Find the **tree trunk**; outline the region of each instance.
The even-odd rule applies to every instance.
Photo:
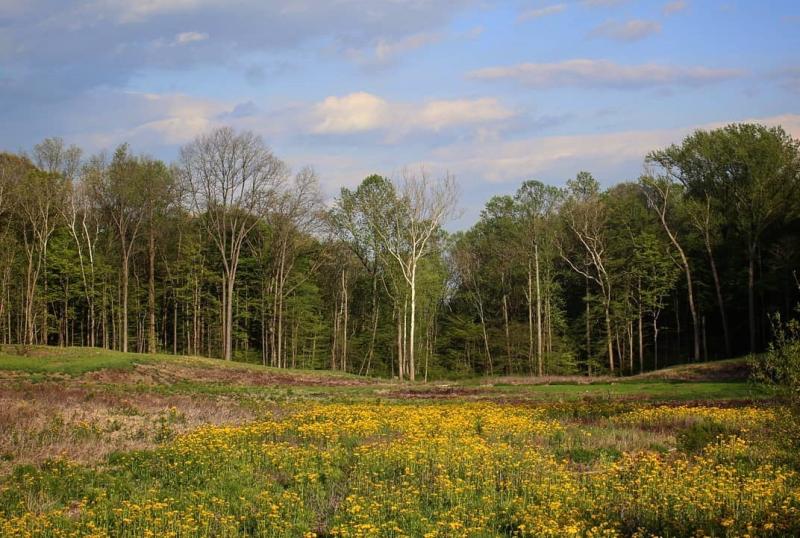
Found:
[[[630,375],[633,375],[634,371],[634,335],[633,322],[631,319],[628,324],[628,345],[629,363],[629,367]]]
[[[704,362],[708,360],[707,335],[706,330],[706,317],[704,314],[701,319],[702,327],[702,338],[703,358]]]
[[[378,322],[378,315],[379,313],[377,299],[377,272],[375,271],[372,276],[372,296],[371,300],[372,304],[372,324],[371,333],[366,362],[366,370],[365,375],[369,375],[372,360],[374,353]],[[362,374],[361,369],[359,369],[359,374]]]
[[[283,352],[283,300],[285,277],[286,242],[282,241],[281,245],[280,258],[277,275],[275,280],[276,308],[275,317],[276,315],[276,348],[275,353],[279,368],[282,364]]]
[[[754,269],[756,245],[750,245],[748,252],[748,310],[749,332],[749,345],[751,353],[755,353],[757,346],[755,310],[754,284],[755,280],[755,267]]]
[[[605,322],[606,332],[607,348],[609,360],[609,367],[612,374],[615,372],[614,360],[613,341],[613,337],[611,329],[611,319],[609,307],[606,303],[605,312]]]
[[[336,356],[338,348],[338,344],[340,311],[338,307],[335,307],[334,312],[334,318],[333,320],[334,324],[332,337],[331,356],[331,370],[337,370],[337,363]]]
[[[481,324],[483,338],[486,355],[488,364],[489,374],[492,375],[493,373],[493,362],[490,349],[484,313],[483,310],[482,302],[483,301],[479,300],[479,316]]]
[[[662,225],[674,247],[678,251],[684,270],[687,282],[687,292],[690,311],[692,318],[694,343],[693,341],[694,359],[697,360],[700,355],[700,328],[696,309],[694,301],[693,288],[693,284],[689,262],[687,257],[677,238],[668,225],[666,218],[666,207],[668,194],[664,196],[664,205],[663,209],[659,209],[659,214]]]
[[[46,245],[43,249],[43,260],[41,273],[43,285],[42,304],[41,334],[40,336],[41,342],[44,346],[48,344],[49,331],[48,308],[48,290],[47,267],[47,258]]]
[[[526,293],[528,312],[528,320],[529,346],[528,353],[530,374],[533,375],[534,369],[534,349],[533,320],[533,294],[531,262],[529,258],[528,262],[527,275],[527,295]]]
[[[404,316],[398,304],[396,309],[397,331],[397,351],[398,379],[402,381],[403,379],[403,358],[404,320]]]
[[[710,239],[707,233],[705,234],[705,245],[709,258],[710,266],[715,287],[716,296],[720,313],[723,332],[725,351],[725,358],[731,358],[731,349],[728,322],[721,288],[721,284],[712,249]]]
[[[148,240],[148,325],[147,348],[148,353],[152,354],[156,353],[156,321],[155,278],[155,230],[151,221]]]
[[[408,350],[409,348],[408,358],[409,378],[411,381],[415,381],[415,324],[416,302],[416,263],[412,266],[411,273],[411,295],[410,299],[411,305],[410,316],[409,339]]]
[[[537,330],[537,370],[540,377],[543,375],[543,360],[542,325],[542,313],[541,290],[540,275],[539,260],[538,245],[534,245],[536,291],[536,308]]]
[[[121,325],[120,329],[121,339],[121,349],[124,353],[128,351],[128,309],[129,265],[129,259],[125,250],[125,246],[123,245],[122,275],[121,290]]]
[[[25,343],[29,345],[33,345],[35,336],[35,325],[33,313],[33,303],[35,295],[35,282],[32,255],[29,254],[26,275],[25,301],[24,306],[25,336]]]
[[[506,360],[506,373],[510,375],[512,372],[512,353],[510,340],[509,323],[508,313],[507,294],[504,293],[502,297],[504,329],[507,359]]]
[[[585,337],[586,343],[587,365],[587,373],[590,377],[592,374],[591,359],[591,312],[589,298],[589,280],[587,276],[586,281],[585,311]]]
[[[653,330],[654,352],[654,370],[658,370],[658,336],[659,332],[658,325],[658,316],[654,314],[653,319]]]
[[[176,295],[173,301],[173,325],[172,329],[173,333],[173,355],[177,355],[178,349],[178,300]]]
[[[235,274],[232,269],[225,283],[227,286],[225,310],[225,324],[224,360],[232,361],[232,344],[233,322],[233,299]]]
[[[644,373],[644,347],[643,324],[643,317],[640,309],[638,319],[638,333],[639,355],[639,364],[640,368],[639,373]]]
[[[342,354],[341,367],[342,371],[347,371],[347,346],[348,342],[347,338],[348,318],[348,296],[347,289],[346,270],[343,270],[341,275],[342,293],[342,308],[343,320],[342,343]]]

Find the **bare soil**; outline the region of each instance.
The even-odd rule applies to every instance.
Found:
[[[208,397],[200,395],[164,395],[151,392],[115,392],[73,382],[44,382],[40,383],[18,383],[13,386],[0,385],[0,475],[7,474],[13,466],[21,464],[35,464],[58,456],[80,462],[97,462],[112,452],[151,448],[175,435],[195,429],[206,424],[237,424],[253,420],[256,414],[240,402],[226,397]]]
[[[175,363],[159,363],[157,364],[138,364],[131,370],[101,370],[88,373],[83,376],[86,380],[100,383],[121,384],[171,385],[180,382],[198,382],[210,384],[216,383],[240,386],[358,386],[373,385],[378,382],[372,379],[341,376],[306,374],[294,372],[290,373],[282,373],[244,368],[228,367],[213,368],[191,366]]]

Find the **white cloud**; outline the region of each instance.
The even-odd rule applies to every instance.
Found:
[[[315,113],[319,120],[313,128],[313,132],[322,134],[333,133],[340,134],[372,130],[386,125],[390,120],[391,114],[389,105],[386,101],[374,95],[364,92],[357,92],[342,97],[332,96],[325,98],[322,102],[315,106]]]
[[[179,94],[165,95],[146,95],[147,99],[154,102],[158,108],[162,109],[163,118],[141,124],[133,129],[131,133],[133,138],[142,133],[152,133],[158,136],[167,144],[180,144],[190,140],[199,134],[211,128],[214,123],[213,118],[217,116],[225,106],[221,103],[207,100],[198,99]]]
[[[181,145],[202,133],[223,125],[254,131],[263,135],[268,142],[291,145],[296,138],[311,135],[324,135],[330,139],[317,148],[324,154],[326,143],[338,144],[344,137],[368,133],[373,147],[396,148],[396,143],[411,135],[440,135],[439,142],[468,134],[472,135],[483,128],[497,129],[503,121],[512,117],[515,113],[493,98],[435,100],[420,102],[394,102],[366,92],[359,92],[341,96],[330,96],[317,103],[291,102],[270,108],[251,101],[237,102],[203,98],[179,93],[159,94],[125,91],[103,90],[73,103],[69,113],[51,119],[51,132],[82,145],[89,151],[110,148],[126,140],[138,151],[162,153],[166,149]],[[112,118],[87,116],[87,111],[99,108],[117,110]]]
[[[380,39],[375,47],[375,59],[380,63],[385,63],[391,61],[398,55],[405,52],[417,49],[429,44],[435,43],[441,39],[440,35],[433,33],[428,34],[422,33],[408,36],[395,41]]]
[[[355,48],[351,47],[343,49],[344,56],[365,68],[376,68],[385,67],[395,62],[401,55],[441,41],[443,37],[438,31],[428,33],[416,33],[396,39],[384,38],[379,38],[371,46]]]
[[[711,129],[723,126],[730,122],[717,122],[671,129],[636,130],[594,134],[581,134],[562,136],[536,137],[514,141],[473,141],[451,145],[436,151],[431,156],[429,162],[438,168],[450,170],[460,177],[478,177],[490,182],[520,181],[525,178],[538,177],[565,180],[584,168],[613,182],[635,178],[641,171],[643,160],[648,152],[678,142],[687,135],[698,129]],[[787,114],[779,116],[743,119],[742,122],[756,122],[771,126],[782,125],[790,135],[800,139],[800,114]]]
[[[594,29],[591,33],[592,36],[603,37],[619,41],[637,41],[658,33],[661,31],[661,24],[655,21],[651,21],[635,19],[623,22],[610,21],[602,24]]]
[[[683,11],[688,8],[688,0],[674,0],[667,3],[662,10],[664,15],[671,15]]]
[[[209,33],[203,33],[191,31],[189,32],[183,32],[176,35],[173,41],[173,44],[178,45],[184,45],[189,43],[207,40],[209,37]]]
[[[227,103],[180,94],[157,94],[134,92],[113,92],[95,96],[106,106],[115,106],[120,111],[115,116],[115,125],[110,128],[107,121],[83,125],[74,121],[78,118],[66,118],[72,128],[81,126],[84,128],[65,133],[65,137],[87,147],[91,151],[110,148],[122,142],[130,142],[136,151],[145,151],[149,152],[161,150],[166,146],[175,146],[188,142],[196,136],[221,124],[220,118],[232,105]],[[83,105],[90,106],[90,101]]]
[[[560,3],[562,4],[556,4],[544,7],[527,10],[519,14],[517,18],[518,21],[523,21],[536,19],[550,15],[556,14],[562,12],[567,8],[566,4]]]
[[[385,131],[392,139],[412,131],[436,131],[460,125],[475,125],[500,121],[512,117],[514,113],[494,98],[443,100],[436,100],[423,103],[391,103],[375,95],[363,91],[343,96],[331,96],[314,106],[314,123],[310,131],[319,134],[347,134],[378,130]]]
[[[696,86],[716,82],[741,76],[743,73],[739,70],[702,67],[681,67],[657,64],[622,65],[606,60],[574,59],[556,63],[526,63],[508,66],[499,66],[480,69],[469,73],[470,78],[486,80],[511,79],[531,87],[542,88],[571,86],[584,87],[639,88],[675,85]]]
[[[240,70],[246,61],[267,56],[289,62],[296,60],[295,53],[305,54],[319,50],[321,44],[336,43],[339,54],[344,48],[362,52],[364,62],[387,63],[400,54],[436,40],[439,35],[446,35],[451,21],[475,4],[473,0],[432,0],[376,2],[368,0],[349,0],[334,2],[322,0],[298,0],[288,3],[269,0],[31,0],[0,0],[0,19],[9,18],[0,30],[0,60],[4,70],[18,74],[11,83],[0,86],[0,103],[12,98],[30,103],[33,111],[42,103],[31,103],[36,99],[74,97],[80,92],[100,88],[125,88],[130,80],[153,70],[187,70],[207,67]],[[202,54],[191,54],[191,47],[172,46],[200,36],[202,31],[213,37],[214,47],[206,47]],[[51,46],[53,35],[59,35],[58,47]],[[174,37],[187,32],[182,41]],[[80,60],[92,57],[91,63]]]
[[[421,107],[416,117],[410,118],[411,124],[424,128],[436,130],[456,125],[487,123],[507,119],[514,115],[511,111],[502,105],[494,98],[481,98],[477,99],[445,100],[432,101]]]

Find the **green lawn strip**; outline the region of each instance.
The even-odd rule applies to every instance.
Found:
[[[773,394],[767,389],[744,381],[722,382],[654,382],[632,382],[580,384],[518,385],[514,386],[510,385],[487,387],[487,392],[511,397],[516,396],[525,398],[553,400],[564,399],[577,399],[585,397],[600,398],[631,398],[653,400],[730,400],[771,398]]]
[[[41,348],[33,348],[25,355],[13,354],[5,350],[0,353],[0,370],[34,374],[55,374],[60,373],[74,376],[103,369],[131,370],[137,364],[146,363],[153,360],[144,355],[127,354],[108,350],[90,349],[66,348],[57,353]]]
[[[243,370],[283,375],[311,376],[324,379],[361,380],[366,378],[353,374],[326,370],[286,369],[268,367],[258,364],[202,357],[153,354],[124,353],[100,348],[35,346],[4,346],[0,352],[0,371],[10,371],[33,374],[57,374],[80,375],[84,373],[105,369],[132,370],[136,364],[174,364],[179,366],[195,368]]]

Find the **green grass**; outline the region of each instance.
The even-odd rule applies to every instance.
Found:
[[[30,375],[29,380],[35,381],[55,375],[77,376],[104,369],[130,371],[138,364],[156,365],[160,364],[203,369],[227,369],[282,376],[269,385],[248,381],[238,384],[201,379],[182,379],[168,385],[137,386],[121,384],[113,388],[123,391],[133,390],[173,394],[189,394],[253,396],[269,399],[359,400],[378,397],[401,400],[410,395],[438,397],[439,384],[402,383],[381,379],[379,385],[373,383],[339,386],[302,385],[306,379],[340,379],[364,380],[353,374],[327,371],[274,369],[251,363],[229,362],[211,358],[126,353],[96,348],[69,348],[6,346],[0,353],[0,370]],[[649,374],[610,382],[603,380],[585,383],[569,380],[537,385],[511,384],[500,378],[496,384],[484,384],[488,378],[473,378],[447,384],[456,392],[444,396],[459,399],[503,398],[540,401],[574,400],[583,398],[604,399],[695,400],[740,400],[768,398],[774,396],[769,390],[743,380],[725,381],[682,381],[665,379]],[[714,371],[715,363],[679,366],[683,370],[698,368]],[[723,368],[732,361],[719,361],[718,367]]]
[[[796,495],[798,478],[780,458],[783,438],[770,434],[779,418],[795,428],[794,418],[767,408],[731,409],[718,413],[723,428],[692,428],[680,434],[688,415],[669,407],[667,418],[677,436],[648,428],[646,423],[614,424],[613,416],[646,409],[647,403],[618,408],[611,418],[588,423],[567,418],[552,420],[539,408],[492,404],[419,402],[408,404],[328,404],[299,408],[287,406],[284,412],[244,426],[206,428],[186,436],[176,436],[167,426],[181,418],[177,413],[162,417],[163,430],[154,449],[112,453],[99,466],[79,465],[62,460],[18,467],[0,482],[0,531],[10,537],[101,535],[128,537],[177,535],[195,538],[210,536],[300,537],[367,536],[512,537],[586,535],[601,527],[607,536],[651,535],[660,536],[792,536],[800,532],[796,515],[800,502]],[[689,408],[691,423],[704,421],[702,408]],[[746,430],[738,423],[749,415],[753,423]],[[717,438],[721,431],[738,437]],[[582,401],[566,405],[584,407]]]
[[[290,370],[274,368],[246,362],[229,361],[213,358],[164,354],[150,354],[127,353],[99,348],[76,347],[24,346],[6,345],[0,351],[0,371],[10,371],[33,374],[62,374],[77,376],[85,373],[104,369],[121,370],[131,370],[138,364],[170,364],[194,368],[232,369],[245,371],[305,375],[327,378],[341,378],[364,379],[354,374],[324,370],[294,369]]]
[[[638,398],[654,400],[720,400],[743,399],[758,399],[772,396],[768,390],[744,381],[718,382],[667,382],[655,381],[648,382],[595,383],[587,385],[569,384],[556,384],[518,387],[495,387],[495,390],[513,394],[539,396],[543,399],[576,399],[585,397],[614,399],[619,398]]]
[[[195,357],[129,354],[99,349],[6,346],[0,353],[0,386],[8,396],[0,419],[0,536],[61,536],[92,534],[98,527],[111,536],[177,535],[186,536],[299,536],[315,530],[319,537],[381,525],[380,536],[395,536],[398,525],[407,536],[422,536],[436,528],[439,536],[559,536],[605,524],[623,537],[640,529],[662,536],[742,534],[750,525],[760,526],[753,535],[789,535],[799,530],[791,516],[800,506],[792,495],[799,482],[789,471],[800,469],[795,448],[785,440],[796,438],[797,417],[772,401],[768,390],[727,375],[729,363],[692,365],[660,375],[587,379],[570,377],[534,381],[526,378],[474,378],[448,382],[414,383],[362,378],[338,372],[265,368],[259,365]],[[769,485],[769,503],[740,494],[747,484]],[[713,491],[699,510],[682,500],[687,491]],[[710,454],[732,474],[721,489],[718,474],[706,461]],[[729,400],[750,401],[746,406],[707,407]],[[653,406],[667,417],[655,422],[644,412]],[[658,406],[665,401],[687,402],[687,406]],[[453,532],[459,525],[472,527],[470,533]],[[736,444],[731,435],[744,437],[744,444]],[[83,374],[112,369],[109,375]]]
[[[55,350],[51,348],[33,347],[24,349],[15,349],[11,346],[7,346],[0,354],[0,370],[34,374],[64,374],[74,376],[103,369],[131,370],[138,363],[144,363],[150,360],[148,356],[131,354],[93,348],[66,348]]]

